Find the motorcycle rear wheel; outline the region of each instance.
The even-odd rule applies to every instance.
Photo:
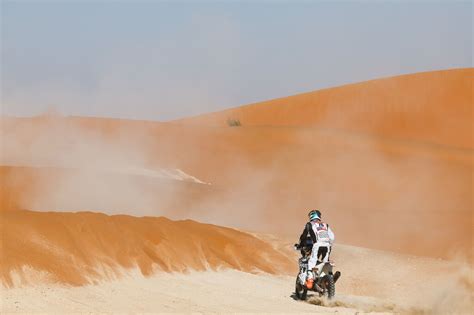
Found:
[[[330,274],[326,276],[326,287],[328,299],[332,299],[335,295],[335,283],[334,278],[332,274]]]

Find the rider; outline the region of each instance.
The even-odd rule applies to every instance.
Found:
[[[328,225],[321,220],[321,212],[318,210],[313,210],[308,213],[309,221],[305,226],[304,230],[300,237],[300,247],[311,238],[312,244],[312,251],[311,256],[308,262],[308,268],[307,287],[311,288],[314,280],[313,277],[313,271],[318,264],[328,262],[332,244],[335,238],[334,234]]]

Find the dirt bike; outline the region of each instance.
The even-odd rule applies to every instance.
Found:
[[[299,260],[299,272],[296,278],[295,293],[296,297],[301,300],[306,300],[308,290],[317,292],[321,296],[326,296],[329,300],[335,296],[335,284],[341,275],[340,271],[333,272],[334,263],[330,261],[325,263],[318,263],[313,271],[313,284],[307,282],[308,268],[308,262],[311,255],[311,249],[302,247],[296,244],[294,249],[301,250],[303,256]],[[309,283],[311,287],[307,287]]]

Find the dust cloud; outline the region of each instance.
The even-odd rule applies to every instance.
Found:
[[[306,94],[244,107],[234,111],[167,123],[92,118],[64,117],[57,114],[31,118],[2,118],[4,194],[18,208],[46,211],[71,211],[88,210],[116,214],[166,216],[173,219],[193,219],[210,223],[297,238],[305,222],[308,209],[320,208],[324,219],[333,227],[338,242],[421,255],[452,258],[452,253],[456,251],[471,259],[472,185],[473,159],[468,136],[459,133],[467,128],[461,119],[453,130],[447,131],[451,120],[443,121],[446,111],[466,110],[466,101],[470,94],[463,90],[467,70],[431,73],[387,79]],[[176,168],[210,185],[157,175]],[[229,127],[225,123],[229,117],[241,119],[242,127]],[[394,97],[378,107],[387,95]],[[442,92],[438,88],[443,81],[446,87]],[[449,99],[456,103],[447,107]],[[411,112],[409,104],[417,104]],[[395,104],[398,96],[400,108]]]

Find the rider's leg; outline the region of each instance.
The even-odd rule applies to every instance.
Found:
[[[319,246],[318,249],[316,257],[316,263],[314,267],[313,268],[313,272],[315,275],[315,276],[319,275],[319,274],[321,270],[320,269],[325,261],[325,257],[327,257],[328,248],[325,246]]]
[[[315,244],[314,243],[312,250],[311,256],[308,262],[308,277],[314,278],[313,277],[313,275],[312,271],[315,267],[317,263],[318,257],[319,245]]]
[[[325,247],[320,247],[321,250],[318,256],[318,258],[320,257],[319,261],[322,263],[325,263],[329,261],[329,257],[331,249],[330,246],[323,246]]]

